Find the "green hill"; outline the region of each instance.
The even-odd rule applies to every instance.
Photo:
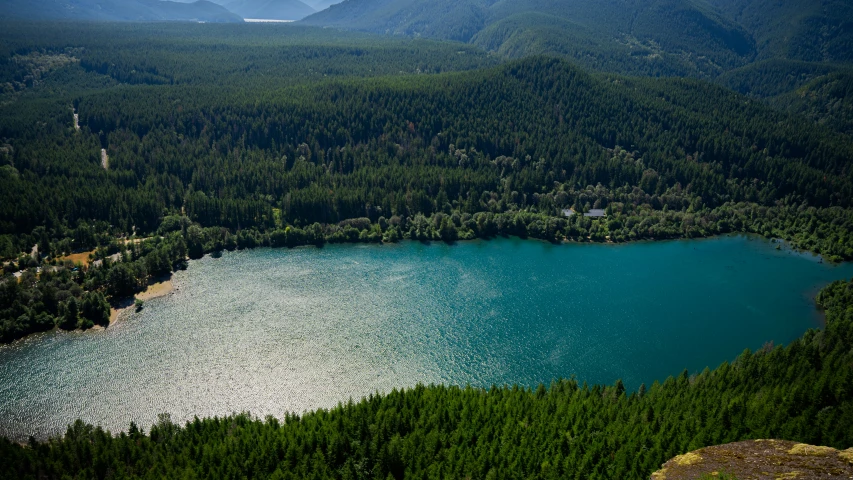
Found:
[[[853,73],[849,69],[822,76],[793,91],[771,99],[771,104],[783,109],[805,117],[834,130],[853,136]]]
[[[745,94],[764,99],[791,92],[816,78],[850,64],[853,47],[853,2],[847,0],[792,2],[709,0],[607,0],[596,2],[572,0],[465,0],[461,2],[429,2],[418,0],[350,0],[302,20],[307,24],[362,30],[385,35],[421,36],[467,42],[506,58],[519,58],[531,55],[551,55],[564,57],[592,70],[622,74],[652,76],[687,76],[711,79]],[[811,115],[832,128],[851,122],[850,118],[825,120]],[[790,102],[770,102],[773,106],[794,105]],[[846,114],[846,110],[836,110],[834,116]]]
[[[743,65],[754,53],[754,45],[748,33],[707,5],[689,0],[657,0],[651,3],[615,0],[591,3],[571,0],[538,0],[519,2],[484,0],[468,0],[461,2],[427,2],[415,0],[349,0],[305,19],[303,23],[363,30],[383,34],[421,36],[471,42],[495,52],[514,57],[532,52],[566,55],[588,65],[621,73],[716,75],[723,69]],[[635,57],[645,53],[660,65],[644,66]],[[588,56],[600,58],[587,61]]]
[[[707,74],[719,73],[757,59],[780,58],[812,62],[851,62],[853,34],[849,19],[853,17],[853,5],[850,0],[791,2],[774,2],[754,0],[745,3],[726,0],[606,0],[598,2],[586,2],[575,0],[531,0],[527,1],[491,0],[464,0],[460,2],[409,0],[349,0],[303,20],[308,24],[363,30],[381,34],[426,36],[467,42],[484,29],[519,14],[541,14],[545,24],[533,20],[538,17],[526,17],[523,28],[535,32],[541,27],[553,28],[555,24],[549,17],[567,20],[570,34],[578,25],[587,28],[607,51],[610,43],[634,40],[642,44],[653,44],[665,52],[693,57],[693,61],[708,62],[701,71]],[[541,40],[536,34],[528,36],[533,44]],[[501,51],[500,45],[489,42],[494,51]],[[515,28],[523,25],[516,19]]]
[[[815,62],[849,62],[853,60],[853,29],[850,24],[853,17],[853,3],[849,0],[809,0],[793,2],[781,2],[765,0],[753,0],[746,2],[735,0],[707,0],[725,15],[745,28],[756,41],[759,59],[778,58]]]
[[[566,57],[580,65],[592,70],[644,76],[703,76],[708,71],[717,72],[719,68],[711,65],[694,55],[664,50],[655,40],[640,41],[634,36],[609,37],[600,35],[595,28],[550,14],[526,12],[514,14],[487,26],[476,34],[469,42],[488,51],[510,58],[521,58],[532,55],[548,55]]]
[[[795,90],[812,81],[840,69],[839,65],[826,63],[779,59],[770,59],[756,62],[743,67],[726,72],[718,78],[717,82],[731,89],[750,96],[760,98],[767,98],[776,96]]]

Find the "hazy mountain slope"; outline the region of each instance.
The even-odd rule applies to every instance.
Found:
[[[321,0],[317,1],[310,1],[304,2],[311,6],[316,11],[321,11],[326,9],[333,5],[341,3],[342,0]]]
[[[512,15],[489,25],[475,35],[469,42],[489,51],[508,58],[519,58],[531,55],[553,55],[564,56],[589,69],[639,75],[657,76],[666,75],[698,75],[698,71],[678,56],[670,55],[638,42],[618,41],[597,34],[595,29],[550,14],[526,12]]]
[[[555,36],[555,28],[569,37],[577,37],[577,26],[586,28],[590,35],[584,35],[608,55],[624,49],[619,46],[640,45],[658,55],[667,54],[680,56],[690,69],[712,76],[747,64],[757,59],[782,58],[813,62],[853,62],[853,0],[806,0],[802,2],[759,0],[606,0],[592,2],[581,0],[462,0],[454,2],[447,0],[349,0],[304,19],[307,24],[362,30],[385,34],[422,36],[475,42],[497,52],[516,54],[525,51],[542,51],[542,44],[548,44],[551,53],[573,56],[577,43]],[[512,34],[506,25],[498,27],[503,35],[483,31],[513,17]],[[565,29],[555,23],[551,17],[563,18]],[[548,15],[541,17],[526,16],[522,23],[517,16],[523,14]],[[501,38],[511,41],[510,45],[494,43]]]
[[[316,10],[308,5],[298,0],[238,0],[225,4],[225,8],[245,18],[275,19],[288,20],[299,20],[311,14],[315,13]]]
[[[302,20],[303,23],[311,25],[333,26],[355,30],[372,31],[379,31],[390,21],[390,17],[395,13],[410,7],[416,0],[346,0]]]
[[[70,20],[133,21],[193,21],[216,22],[242,22],[241,18],[223,7],[205,0],[187,3],[153,0],[0,0],[0,17],[33,19]]]
[[[418,36],[455,40],[467,42],[474,34],[485,26],[488,15],[487,8],[494,0],[433,0],[429,1],[417,0],[347,0],[307,18],[303,22],[312,25],[333,26],[384,34]]]
[[[200,0],[196,2],[187,4],[156,0],[135,0],[148,5],[157,16],[151,20],[181,20],[215,22],[240,22],[243,20],[238,16],[218,5],[206,0]]]
[[[757,43],[760,58],[780,57],[808,61],[853,61],[853,0],[800,0],[796,1],[754,0],[747,2],[740,0],[707,0],[725,15],[738,23],[751,32]]]
[[[594,29],[600,34],[617,35],[628,31],[641,1],[645,4],[648,0],[602,0],[594,2],[590,2],[583,0],[532,0],[521,2],[513,0],[499,0],[489,8],[492,20],[496,21],[516,14],[528,12],[544,13],[556,16]]]
[[[348,0],[341,4],[306,18],[305,23],[363,30],[384,34],[422,36],[471,42],[493,51],[512,57],[538,53],[566,55],[594,68],[627,73],[682,75],[718,75],[721,70],[745,64],[754,52],[751,36],[735,23],[724,18],[710,6],[697,0],[656,0],[652,2],[631,0],[605,0],[593,3],[579,0],[534,0],[523,2],[504,0],[463,0],[458,2],[413,0]],[[647,59],[629,58],[633,55]]]
[[[706,56],[718,63],[737,64],[744,58],[749,58],[754,52],[753,42],[748,33],[735,23],[714,12],[711,7],[698,1],[684,0],[656,0],[646,8],[639,9],[632,25],[631,34],[639,39],[647,39],[657,42],[664,50],[674,52],[687,52],[695,56]]]

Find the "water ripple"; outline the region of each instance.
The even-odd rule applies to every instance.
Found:
[[[132,421],[151,426],[158,413],[169,412],[176,421],[248,410],[261,417],[330,407],[371,393],[411,386],[419,382],[483,386],[519,383],[528,386],[574,375],[591,383],[611,383],[621,377],[630,389],[687,369],[694,371],[729,360],[745,348],[758,348],[767,340],[786,343],[819,323],[807,292],[832,280],[853,276],[853,265],[833,267],[772,249],[766,242],[730,237],[702,241],[649,243],[620,246],[594,245],[553,246],[533,241],[504,240],[430,245],[343,246],[236,252],[192,262],[188,270],[175,274],[173,295],[148,301],[144,309],[102,332],[48,332],[0,348],[0,433],[17,439],[59,434],[77,417],[119,432]]]

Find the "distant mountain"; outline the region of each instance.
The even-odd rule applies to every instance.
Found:
[[[328,8],[333,5],[340,4],[343,0],[308,0],[304,3],[306,3],[319,12]]]
[[[566,56],[590,68],[621,73],[652,75],[686,75],[712,78],[762,59],[778,58],[811,62],[853,62],[853,0],[800,0],[796,1],[758,0],[480,0],[346,0],[303,20],[305,24],[360,30],[382,34],[445,39],[472,43],[510,58],[542,53]]]
[[[299,0],[237,0],[223,4],[227,9],[245,18],[273,19],[286,20],[299,20],[316,12],[315,9]]]
[[[575,0],[348,0],[302,20],[307,24],[363,30],[382,34],[419,36],[470,42],[510,57],[518,57],[540,53],[567,55],[590,67],[625,73],[660,75],[684,75],[715,76],[725,70],[743,65],[754,56],[755,46],[748,32],[701,0],[598,0],[594,2]]]
[[[155,0],[0,0],[0,17],[40,20],[89,20],[112,21],[192,21],[222,23],[242,22],[242,18],[219,5],[205,0],[201,0],[189,3]]]
[[[312,25],[333,26],[350,29],[369,31],[376,33],[415,36],[467,41],[478,31],[485,26],[488,0],[346,0],[308,18],[303,21]]]
[[[758,46],[758,54],[761,59],[776,57],[813,62],[853,62],[853,0],[799,0],[795,1],[763,0],[706,0],[724,15],[741,25],[752,35]]]

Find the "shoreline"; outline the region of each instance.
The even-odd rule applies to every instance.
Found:
[[[284,250],[313,247],[322,249],[331,246],[349,245],[354,246],[390,246],[408,242],[420,243],[425,245],[442,244],[453,246],[461,243],[476,242],[487,242],[498,239],[516,239],[520,241],[532,241],[557,246],[589,246],[598,245],[612,248],[631,245],[670,242],[686,242],[705,241],[730,237],[745,237],[751,240],[759,240],[778,245],[789,255],[808,257],[832,267],[853,263],[853,260],[829,261],[822,255],[810,250],[799,249],[791,245],[789,241],[779,237],[768,237],[752,232],[729,232],[717,234],[693,237],[647,238],[629,240],[624,242],[614,242],[608,239],[604,241],[580,240],[576,237],[563,237],[558,242],[529,236],[499,235],[466,239],[458,239],[451,242],[435,240],[401,239],[395,242],[326,242],[320,245],[308,244],[289,246],[270,246],[260,245],[248,248],[223,249],[217,253],[221,254],[261,249]],[[175,291],[172,273],[152,279],[147,288],[131,297],[111,302],[109,322],[106,327],[97,325],[87,330],[102,331],[122,320],[127,311],[135,308],[135,300],[147,301],[171,294]],[[197,261],[207,257],[218,258],[215,252],[205,252],[200,258],[192,259],[186,258],[188,262]],[[817,318],[820,327],[825,327],[825,319]],[[31,334],[15,339],[10,344],[33,335]],[[124,240],[129,243],[146,239]],[[86,255],[91,252],[81,252],[73,255]],[[810,295],[813,301],[815,296]]]
[[[729,237],[745,237],[751,240],[760,240],[781,245],[781,250],[793,254],[820,259],[822,263],[832,266],[853,263],[853,259],[849,260],[832,261],[825,258],[823,254],[810,250],[794,247],[789,241],[779,237],[766,237],[760,233],[739,231],[692,237],[658,237],[634,239],[620,242],[616,242],[609,239],[599,241],[587,239],[581,240],[576,237],[563,237],[556,241],[529,236],[506,235],[500,234],[488,237],[478,237],[467,239],[459,239],[448,242],[443,240],[423,240],[407,238],[392,242],[379,241],[375,242],[356,241],[334,242],[328,242],[318,245],[309,243],[290,246],[259,245],[247,248],[223,249],[219,251],[205,252],[201,258],[187,258],[188,262],[196,261],[206,257],[218,258],[216,254],[221,255],[230,252],[248,251],[258,249],[288,250],[308,247],[321,248],[340,245],[387,246],[411,242],[421,243],[425,245],[442,244],[450,246],[468,242],[486,242],[498,239],[516,239],[522,241],[532,241],[556,246],[575,245],[585,246],[602,245],[617,247],[638,244],[646,244],[666,242],[687,242],[711,240]]]
[[[125,317],[131,320],[135,323],[128,323],[127,326],[129,328],[120,327],[116,333],[114,337],[118,338],[120,337],[124,337],[129,334],[131,334],[140,329],[142,322],[147,323],[147,320],[152,318],[156,316],[163,316],[159,313],[166,311],[162,306],[167,304],[167,302],[175,301],[175,303],[189,301],[190,299],[185,297],[186,295],[179,296],[181,297],[168,298],[159,303],[153,307],[155,309],[148,313],[155,313],[156,310],[157,315],[147,315],[144,317]],[[162,291],[167,289],[164,283],[173,283],[173,288],[176,287],[180,288],[186,283],[188,287],[193,282],[193,278],[186,276],[182,276],[180,280],[173,277],[172,282],[158,282],[158,288],[153,288],[152,289],[153,285],[146,289],[145,294],[153,296],[157,294],[154,290],[159,290],[161,294]],[[209,266],[213,265],[215,268],[220,269],[229,265],[224,262],[218,263],[213,261],[213,259],[209,258],[205,260]],[[188,271],[193,273],[198,272],[200,267],[197,265],[193,266],[196,267]],[[278,249],[280,254],[284,256],[288,255],[288,252],[282,249]],[[414,242],[403,242],[405,247],[405,243],[410,244],[406,247],[415,247]],[[366,245],[364,250],[374,250],[375,247]],[[438,244],[433,244],[441,249],[445,249],[444,245]],[[519,245],[523,245],[525,242],[519,239],[516,239]],[[755,345],[756,352],[761,345],[760,342]],[[91,338],[95,338],[100,337],[100,334],[93,334]],[[532,245],[527,242],[527,244],[538,249],[538,245]],[[352,247],[352,245],[340,245],[346,247]],[[275,250],[273,249],[263,249],[268,251]],[[419,251],[422,249],[419,247],[415,250]],[[241,260],[237,260],[239,261],[235,264],[239,264]],[[109,337],[102,337],[105,339],[109,339]],[[200,271],[204,274],[204,269]],[[745,342],[743,346],[748,346]],[[602,252],[605,247],[602,247]],[[685,248],[690,250],[690,247]],[[476,247],[475,249],[472,251],[476,251]],[[208,270],[207,273],[211,273]],[[751,347],[753,346],[749,345]]]
[[[148,301],[152,299],[168,295],[174,291],[174,287],[171,276],[160,279],[149,284],[145,291],[139,293],[128,299],[124,299],[119,305],[111,305],[109,325],[110,326],[119,321],[125,312],[135,308],[135,300]]]

